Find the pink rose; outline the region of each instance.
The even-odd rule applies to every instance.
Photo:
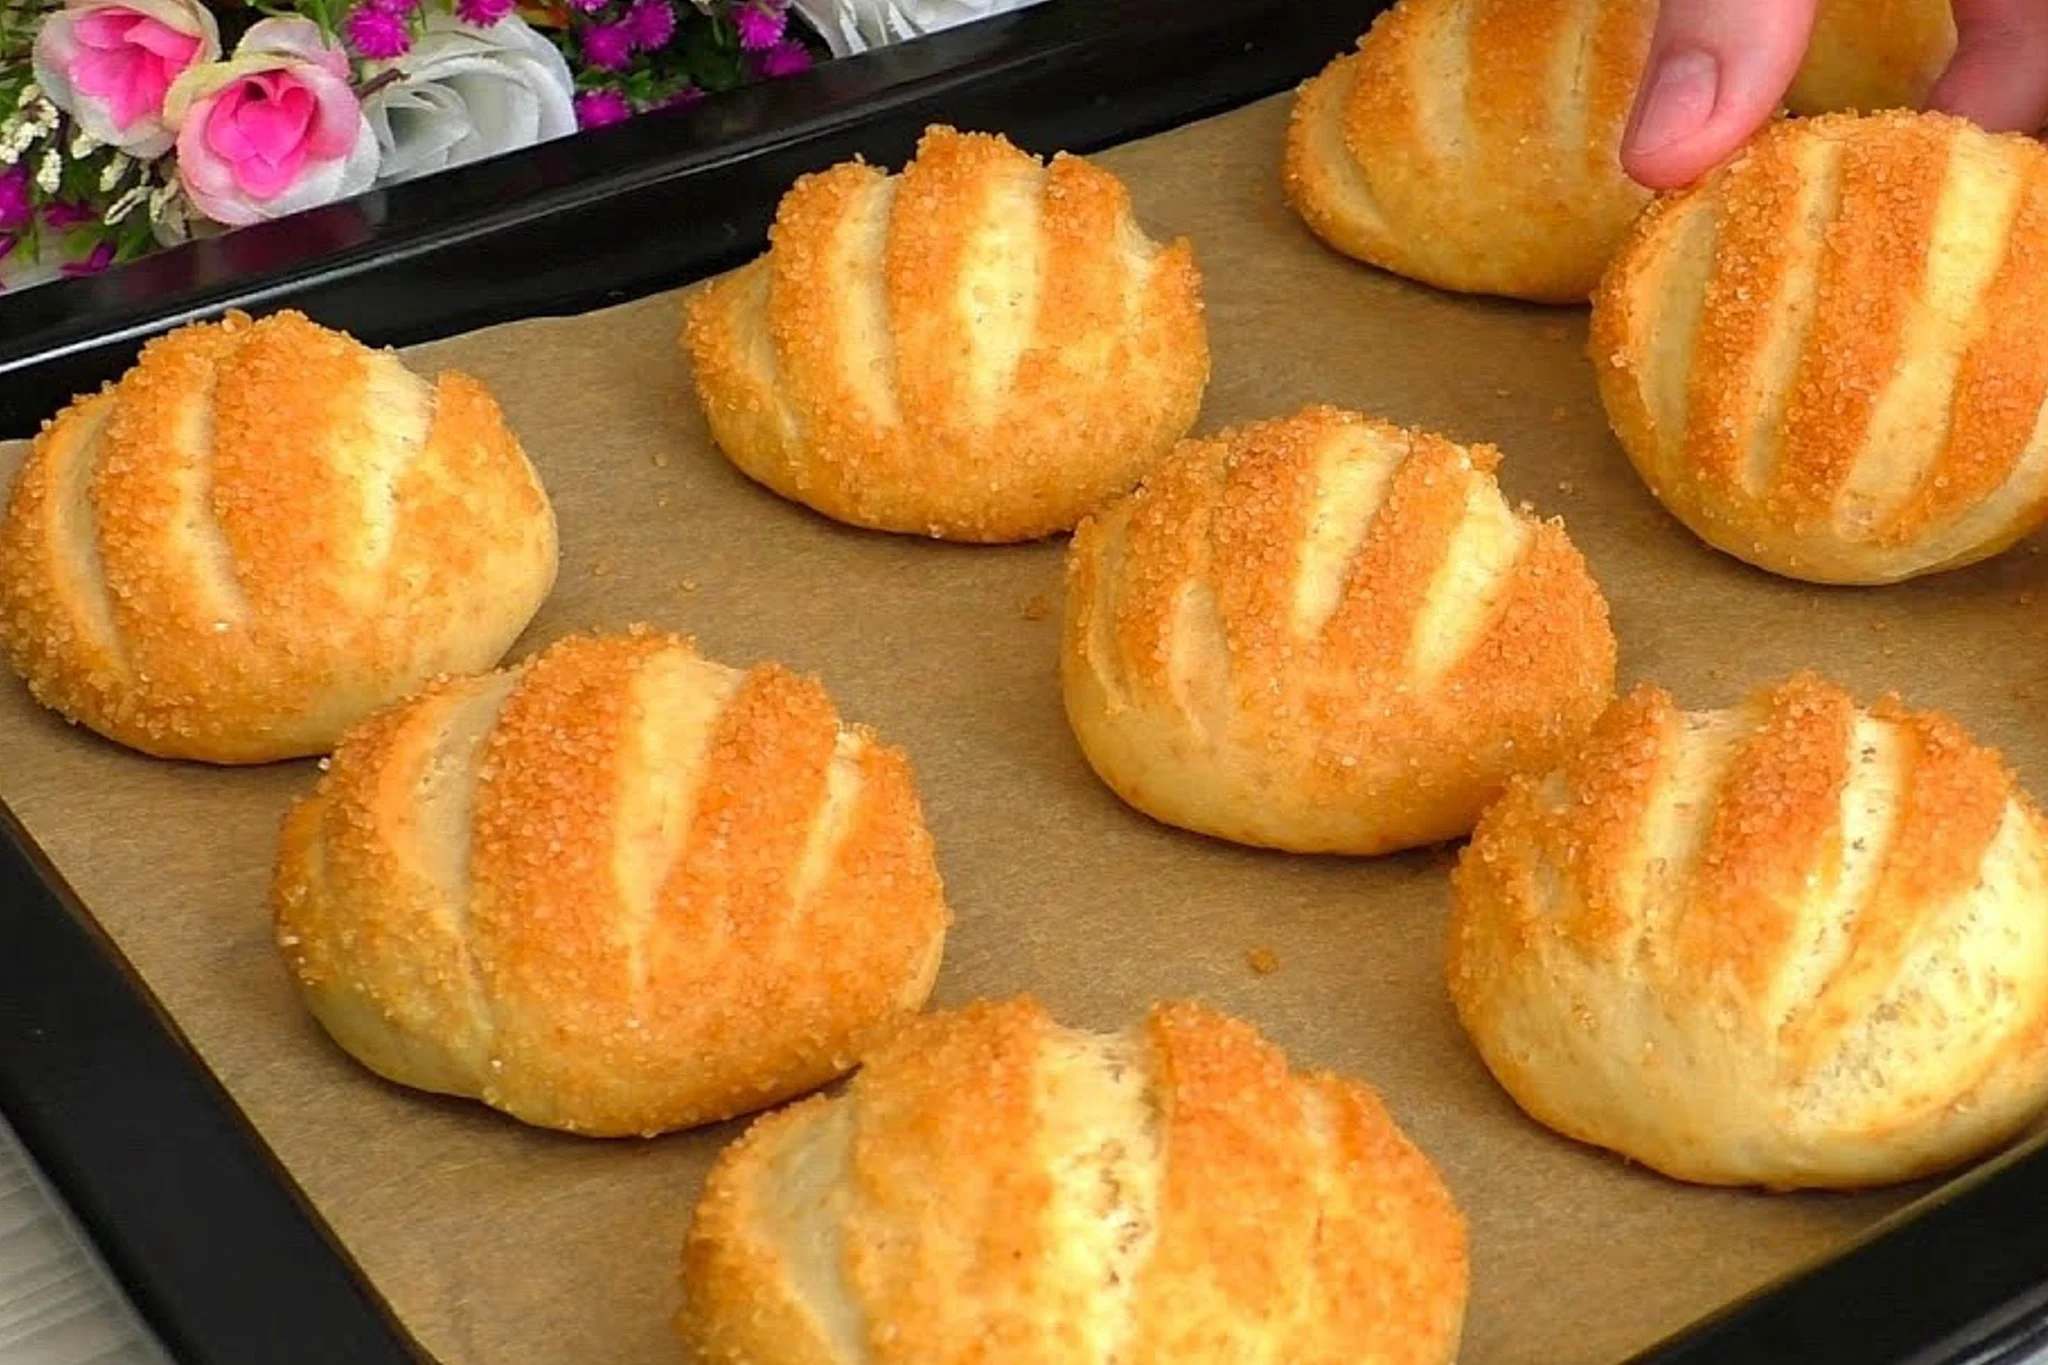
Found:
[[[379,162],[378,142],[349,83],[347,55],[327,42],[309,19],[265,19],[251,28],[229,61],[191,68],[174,83],[166,101],[166,118],[175,131],[178,173],[194,205],[207,217],[232,227],[283,216],[361,193],[374,182]]]
[[[64,8],[44,21],[34,44],[33,63],[37,84],[92,137],[143,159],[158,157],[171,146],[172,136],[162,116],[166,93],[177,78],[195,65],[216,60],[221,50],[215,17],[197,0],[67,0]]]

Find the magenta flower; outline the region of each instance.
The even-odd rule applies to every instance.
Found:
[[[758,57],[758,69],[764,77],[777,78],[795,75],[811,68],[813,61],[810,51],[799,42],[792,40],[778,42]]]
[[[515,8],[516,0],[457,0],[456,9],[458,16],[465,22],[480,28],[490,28],[503,21]]]
[[[664,47],[673,37],[677,26],[674,10],[667,0],[635,0],[624,20],[635,45],[642,50],[653,51]]]
[[[594,13],[604,8],[609,0],[569,0],[570,4],[575,8],[585,13]]]
[[[112,264],[115,250],[111,241],[100,241],[83,260],[65,263],[61,268],[65,276],[85,276],[102,272]]]
[[[768,4],[748,3],[734,10],[731,15],[742,48],[749,51],[762,52],[771,51],[783,38],[787,28],[787,14],[781,9]]]
[[[408,17],[418,8],[419,0],[363,0],[364,6],[401,17]]]
[[[27,166],[18,164],[0,173],[0,231],[11,232],[27,226],[34,214],[30,192],[31,179]]]
[[[632,34],[624,23],[597,24],[586,28],[582,34],[582,45],[585,58],[591,66],[603,71],[621,71],[630,63],[633,50]]]
[[[41,215],[44,223],[52,229],[64,230],[82,223],[93,221],[97,218],[96,212],[88,205],[59,200],[44,206]]]
[[[355,9],[344,23],[344,33],[351,47],[360,55],[371,60],[391,60],[404,55],[412,46],[412,34],[404,16],[374,3],[366,3]]]
[[[577,95],[574,102],[580,127],[587,129],[601,127],[625,121],[633,115],[630,103],[622,92],[608,89],[585,92]]]

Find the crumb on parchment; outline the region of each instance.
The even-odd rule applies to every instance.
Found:
[[[1281,962],[1279,954],[1274,949],[1264,946],[1258,946],[1247,951],[1246,958],[1247,964],[1254,973],[1260,976],[1269,976],[1280,970]]]
[[[1028,621],[1043,621],[1050,615],[1051,607],[1048,598],[1043,594],[1035,594],[1024,602],[1022,609],[1022,618]]]

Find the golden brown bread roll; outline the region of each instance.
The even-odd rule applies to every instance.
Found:
[[[1796,114],[1921,108],[1954,52],[1957,36],[1950,0],[1820,0],[1810,44],[1785,103]]]
[[[1615,262],[1594,304],[1591,349],[1610,422],[1653,493],[1696,534],[1729,554],[1786,576],[1823,582],[1881,583],[1972,563],[2006,548],[2048,518],[2048,447],[2041,421],[2048,390],[2048,267],[2048,151],[2029,138],[1990,135],[1963,121],[1931,113],[1835,116],[1777,124],[1699,186],[1654,205]]]
[[[1046,166],[998,137],[935,127],[924,135],[915,158],[897,177],[857,160],[799,180],[780,205],[767,255],[690,297],[684,340],[714,440],[743,472],[782,495],[850,525],[971,542],[1023,541],[1068,529],[1101,500],[1126,490],[1193,425],[1210,372],[1194,254],[1185,239],[1160,248],[1134,222],[1127,190],[1112,174],[1065,154]]]
[[[1514,772],[1548,768],[1580,741],[1611,695],[1616,651],[1603,598],[1561,526],[1509,508],[1492,476],[1498,454],[1322,406],[1187,444],[1140,489],[1080,527],[1070,552],[1062,667],[1067,715],[1092,766],[1127,802],[1165,822],[1244,843],[1305,852],[1377,853],[1461,836]]]
[[[1354,54],[1342,56],[1301,89],[1287,136],[1283,176],[1288,200],[1320,238],[1347,255],[1441,288],[1559,303],[1585,301],[1609,258],[1650,196],[1622,171],[1618,150],[1654,25],[1655,0],[1402,0],[1377,18]]]
[[[40,702],[118,742],[156,756],[226,763],[260,762],[326,752],[346,728],[441,672],[487,669],[499,662],[553,587],[557,561],[556,521],[538,479],[488,391],[461,373],[422,380],[398,359],[287,311],[255,322],[240,313],[154,339],[120,381],[75,402],[44,427],[16,480],[0,529],[0,646]]]
[[[685,640],[639,632],[562,640],[515,670],[439,682],[348,735],[316,791],[294,807],[285,825],[273,893],[278,939],[314,1016],[343,1047],[377,1073],[415,1088],[477,1098],[530,1124],[590,1135],[649,1135],[751,1112],[842,1075],[871,1031],[924,1003],[939,963],[948,912],[906,759],[862,730],[843,728],[821,687],[769,664],[743,673],[701,658]]]
[[[870,1057],[842,1097],[813,1099],[760,1120],[715,1166],[686,1240],[680,1331],[705,1365],[971,1365],[1078,1365],[1082,1362],[1195,1365],[1262,1360],[1299,1365],[1445,1365],[1456,1357],[1469,1278],[1464,1223],[1438,1175],[1365,1086],[1330,1075],[1291,1073],[1286,1058],[1248,1026],[1191,1004],[1154,1007],[1140,1026],[1110,1036],[1062,1028],[1027,999],[916,1019]]]
[[[1521,779],[1483,819],[1456,870],[1448,980],[1460,1015],[1487,1065],[1525,1110],[1546,1125],[1688,1181],[1783,1188],[1870,1186],[1930,1173],[1983,1153],[2018,1132],[2048,1101],[2048,855],[2041,816],[1993,752],[1976,745],[1955,721],[1886,699],[1864,711],[1839,687],[1803,674],[1723,711],[1681,713],[1667,693],[1645,686],[1614,706],[1572,762],[1543,779]]]

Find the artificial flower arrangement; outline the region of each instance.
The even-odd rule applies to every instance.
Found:
[[[389,184],[808,67],[826,49],[785,0],[0,0],[0,287],[17,288],[67,274],[89,273],[185,239],[298,212]]]

